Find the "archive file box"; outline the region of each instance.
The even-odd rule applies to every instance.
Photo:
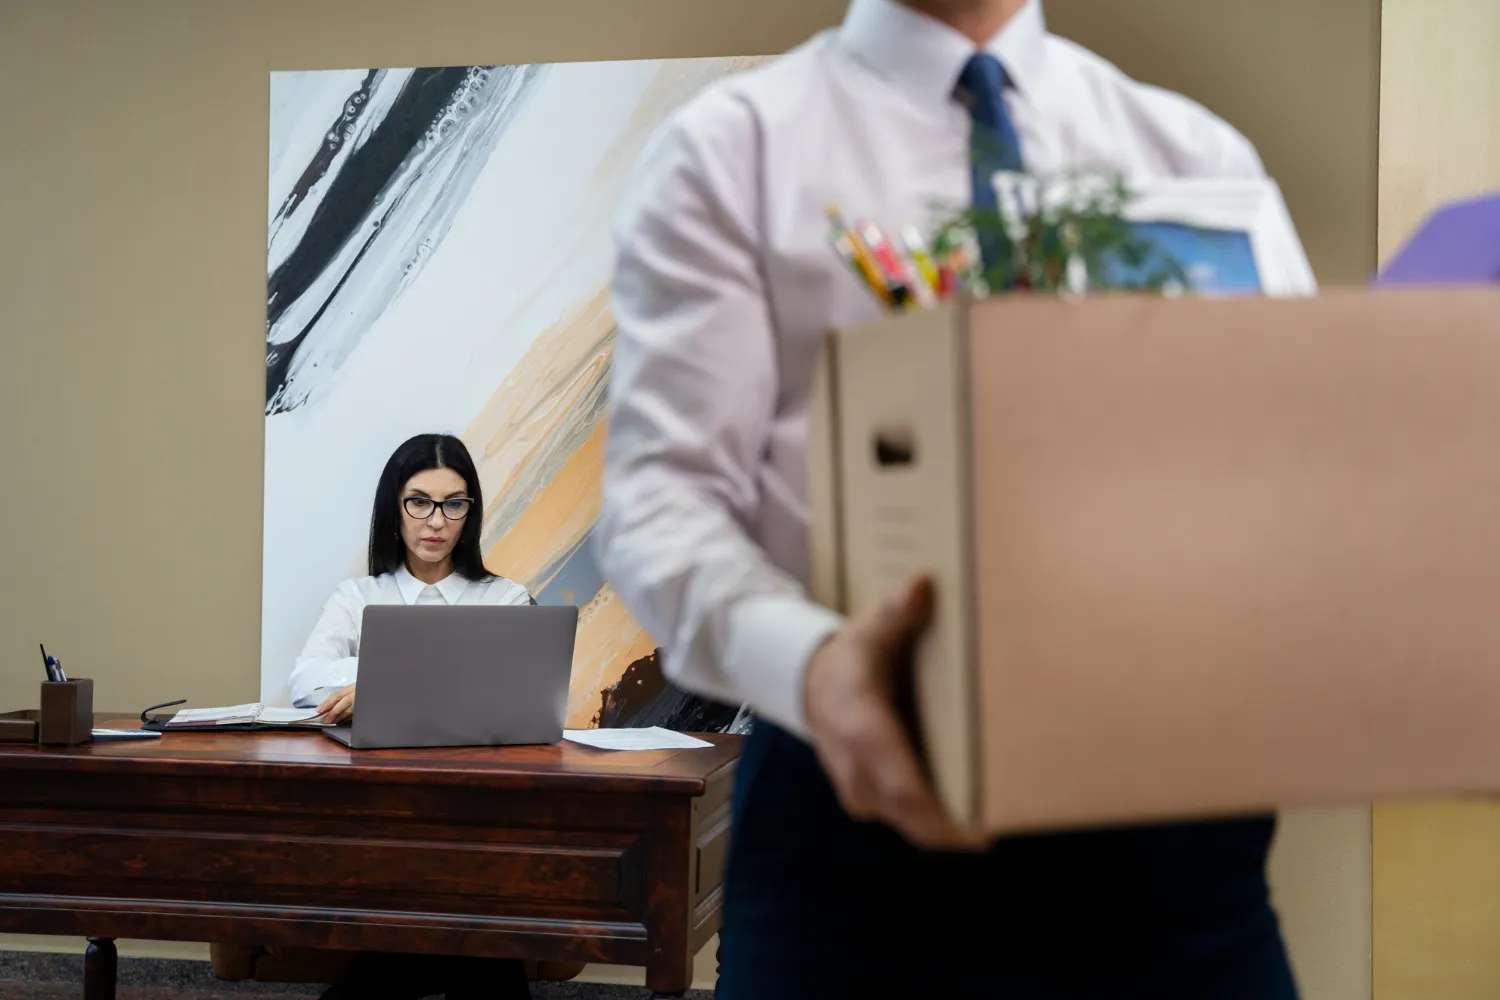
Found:
[[[853,614],[881,600],[912,571],[930,571],[937,584],[936,619],[917,652],[915,711],[920,743],[941,799],[956,818],[975,830],[1013,832],[1245,814],[1287,806],[1500,790],[1500,291],[1339,292],[1306,299],[998,298],[915,313],[829,336],[810,418],[809,481],[814,597]]]

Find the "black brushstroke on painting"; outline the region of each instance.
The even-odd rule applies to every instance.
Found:
[[[273,326],[289,305],[297,300],[321,274],[367,216],[376,199],[431,130],[468,79],[470,67],[418,69],[409,77],[386,117],[337,174],[298,244],[269,278],[267,290],[267,330]],[[268,409],[283,387],[298,348],[322,313],[321,308],[313,319],[288,342],[267,346],[266,400]],[[348,109],[373,82],[373,72],[345,105],[345,112],[329,131],[345,131],[349,123]],[[315,173],[326,152],[326,143],[302,177]]]
[[[372,70],[367,72],[359,87],[346,99],[340,117],[325,133],[325,141],[308,164],[278,211],[275,221],[280,221],[290,216],[316,183],[324,177],[354,131],[367,106],[375,84],[382,71]]]
[[[656,726],[680,732],[725,732],[737,715],[737,708],[708,700],[683,690],[666,679],[660,667],[659,650],[630,664],[623,673],[620,681],[603,691],[603,701],[597,724],[601,728],[631,728]]]

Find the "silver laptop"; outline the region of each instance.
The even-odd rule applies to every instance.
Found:
[[[352,748],[443,747],[557,743],[562,737],[579,609],[569,606],[508,606],[370,605],[364,611],[359,654],[357,701],[352,725],[326,728],[325,734]]]

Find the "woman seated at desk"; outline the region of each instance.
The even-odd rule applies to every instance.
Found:
[[[420,435],[407,441],[390,457],[378,482],[372,514],[368,557],[369,575],[340,584],[326,605],[291,674],[288,687],[295,707],[315,706],[332,722],[347,722],[354,714],[362,609],[371,604],[422,604],[515,605],[535,603],[524,587],[485,569],[479,543],[483,506],[478,473],[463,442],[452,436]],[[513,1000],[530,997],[526,974],[521,961],[440,956],[366,953],[361,955],[349,978],[326,991],[322,1000],[358,1000],[375,996],[387,1000],[413,1000],[442,992],[450,1000]]]
[[[480,548],[482,493],[476,468],[465,446],[457,437],[427,434],[409,439],[392,454],[378,482],[371,521],[368,555],[369,576],[344,581],[335,590],[288,678],[293,707],[316,708],[332,721],[342,723],[351,719],[355,703],[359,639],[364,607],[373,604],[517,605],[535,603],[523,586],[486,570]]]

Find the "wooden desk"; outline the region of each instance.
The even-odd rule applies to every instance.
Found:
[[[484,749],[351,751],[317,734],[177,734],[151,742],[108,743],[69,749],[0,743],[0,931],[89,936],[85,994],[90,1000],[113,998],[115,937],[438,953],[645,966],[648,985],[659,994],[678,995],[690,987],[693,957],[718,928],[732,778],[741,740],[711,734],[712,750],[607,753],[572,744]]]

